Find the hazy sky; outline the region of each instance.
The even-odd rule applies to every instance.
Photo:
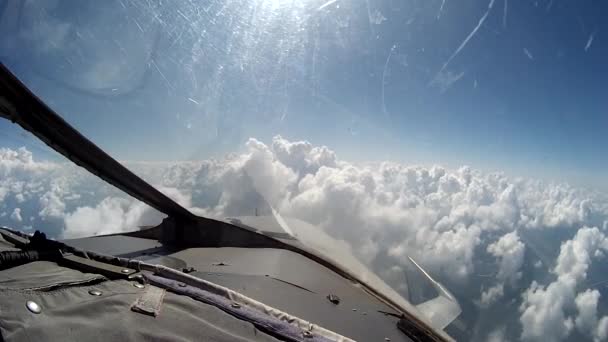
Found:
[[[161,6],[125,1],[108,1],[103,9],[98,2],[59,4],[26,3],[20,25],[2,24],[5,31],[18,32],[2,42],[2,60],[48,103],[85,134],[120,159],[139,160],[199,159],[236,150],[251,136],[267,141],[276,134],[330,146],[351,160],[397,160],[410,163],[441,164],[455,167],[466,164],[485,169],[566,180],[587,185],[608,184],[603,176],[608,160],[602,157],[608,142],[608,102],[606,98],[606,25],[601,19],[608,6],[604,1],[449,1],[293,1],[277,0],[226,1],[222,0]],[[2,131],[12,130],[2,123]]]

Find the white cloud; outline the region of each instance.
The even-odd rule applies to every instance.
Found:
[[[598,290],[591,290],[590,289],[579,293],[576,298],[575,303],[577,310],[577,315],[575,321],[576,327],[584,334],[593,338],[594,341],[605,341],[608,337],[608,316],[604,316],[598,322],[597,312],[599,299],[601,295]]]
[[[602,251],[608,250],[608,239],[596,228],[585,227],[578,230],[573,239],[561,243],[560,252],[553,272],[558,278],[546,287],[539,285],[535,280],[523,295],[523,302],[520,308],[521,314],[520,321],[523,327],[522,339],[527,340],[552,341],[559,341],[565,339],[571,332],[575,324],[583,332],[590,331],[584,328],[596,326],[596,309],[599,292],[588,290],[577,295],[577,287],[587,276],[587,271],[593,258],[602,257]],[[566,314],[565,310],[575,306],[578,310],[578,315],[574,320]],[[600,327],[595,328],[599,331]]]
[[[503,327],[495,330],[491,332],[488,336],[486,340],[488,342],[508,342],[508,341],[505,336],[505,327]]]
[[[17,222],[22,222],[21,211],[21,209],[19,208],[14,208],[14,209],[11,215],[10,216],[11,219]]]
[[[504,295],[504,287],[506,283],[515,288],[517,282],[521,277],[520,269],[524,262],[525,244],[521,242],[517,232],[513,231],[504,235],[494,242],[488,245],[486,249],[488,253],[498,259],[498,271],[496,275],[497,284],[489,288],[481,293],[480,303],[482,308],[487,308],[501,299]]]
[[[604,316],[599,322],[595,332],[595,338],[593,338],[597,341],[604,341],[608,339],[608,316]]]
[[[3,179],[19,172],[45,172],[53,169],[57,166],[51,163],[34,162],[32,153],[24,147],[14,150],[6,148],[0,148],[0,175]]]
[[[250,153],[245,156],[241,167],[245,174],[250,177],[256,190],[268,200],[272,202],[276,202],[285,197],[287,193],[287,187],[295,182],[296,176],[293,170],[285,165],[275,158],[273,152],[268,149],[266,145],[254,139],[249,139],[246,145]]]
[[[23,194],[21,193],[19,193],[15,195],[15,199],[16,199],[18,203],[23,203],[25,200],[25,198]]]
[[[176,188],[170,187],[158,187],[158,190],[164,194],[168,197],[172,199],[179,204],[187,208],[191,208],[191,197],[190,195],[186,193],[182,193],[181,191]]]
[[[335,153],[324,146],[320,147],[314,147],[309,142],[303,141],[290,142],[280,136],[275,136],[272,141],[272,152],[276,160],[280,162],[297,173],[302,174],[313,174],[317,172],[320,167],[324,166],[333,168],[337,166],[337,162]]]
[[[597,307],[600,294],[598,290],[587,290],[584,292],[579,293],[575,299],[575,303],[578,313],[578,314],[575,320],[576,327],[582,331],[593,331],[593,330],[597,324]]]
[[[493,304],[497,301],[504,296],[504,288],[502,283],[491,287],[482,293],[480,303],[482,307],[487,307]]]
[[[129,165],[167,195],[196,213],[221,218],[252,214],[263,205],[264,197],[284,216],[297,218],[312,223],[334,237],[349,244],[356,255],[373,267],[395,288],[404,289],[408,286],[399,275],[409,255],[436,277],[449,282],[453,289],[463,291],[474,286],[482,306],[514,300],[512,295],[523,282],[521,274],[526,253],[525,231],[553,235],[552,229],[574,229],[587,225],[601,225],[608,220],[608,200],[593,193],[568,186],[523,179],[511,179],[500,173],[483,173],[467,167],[452,170],[437,166],[430,167],[412,166],[389,162],[369,164],[355,164],[340,160],[329,148],[304,141],[289,141],[277,135],[269,146],[253,138],[248,141],[243,152],[217,160],[163,164],[142,162]],[[78,168],[59,163],[43,163],[36,161],[26,149],[0,149],[0,208],[9,214],[22,196],[21,215],[37,217],[32,225],[38,229],[55,224],[56,236],[73,237],[133,230],[138,226],[159,223],[163,216],[129,197],[103,186]],[[592,259],[600,257],[608,244],[603,234],[595,228],[581,228],[573,239],[562,243],[556,266],[551,271],[557,280],[547,286],[534,282],[523,293],[519,320],[524,339],[560,340],[589,320],[585,296],[581,297],[581,315],[576,310],[577,287],[585,279]],[[482,257],[496,270],[496,279],[483,280],[471,277],[476,271]],[[600,319],[597,312],[593,332],[599,338],[608,332],[608,320]],[[518,329],[503,330],[501,337],[514,339],[504,334]]]
[[[502,281],[506,281],[509,280],[513,282],[521,277],[521,272],[519,272],[524,260],[525,245],[520,240],[516,231],[503,235],[497,242],[491,244],[487,247],[487,251],[494,256],[500,259],[500,264],[497,278]]]
[[[562,281],[569,284],[575,284],[586,278],[588,268],[592,258],[601,256],[602,251],[608,250],[608,238],[596,228],[590,228],[586,227],[579,230],[574,238],[565,242],[561,245],[560,252],[554,272],[559,276],[558,280]]]
[[[573,296],[572,289],[565,284],[560,282],[554,282],[545,288],[534,281],[528,289],[523,293],[524,301],[521,307],[522,313],[520,320],[523,328],[521,339],[526,340],[551,341],[560,341],[567,337],[570,333],[573,327],[573,323],[571,318],[565,316],[563,309],[567,302],[571,301]]]
[[[65,209],[65,205],[62,199],[62,193],[61,188],[52,185],[50,190],[43,194],[40,198],[40,203],[41,209],[38,215],[43,218],[59,218],[63,217]]]
[[[109,197],[102,200],[96,207],[80,207],[65,216],[65,229],[62,235],[67,238],[106,234],[119,232],[136,230],[139,225],[144,225],[152,223],[158,223],[157,213],[151,210],[146,204],[123,198]]]

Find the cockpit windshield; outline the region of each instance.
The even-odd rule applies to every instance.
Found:
[[[427,287],[413,286],[411,278],[434,283],[420,274],[419,264],[459,302],[463,313],[445,331],[461,341],[563,341],[608,339],[608,297],[605,293],[605,255],[608,251],[608,179],[605,174],[608,118],[605,80],[608,75],[607,3],[600,1],[524,0],[200,0],[16,1],[0,0],[0,60],[36,95],[76,129],[154,187],[196,215],[246,224],[278,239],[294,239],[340,261],[353,257],[414,306],[428,298]],[[55,238],[73,238],[134,230],[159,224],[165,215],[95,178],[7,120],[0,120],[0,225],[27,231],[40,230]],[[281,217],[279,228],[265,223],[267,217]]]

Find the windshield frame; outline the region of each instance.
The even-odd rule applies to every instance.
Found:
[[[221,230],[222,226],[229,225],[234,228],[238,228],[274,241],[286,249],[294,251],[329,268],[341,276],[358,282],[367,293],[397,309],[402,315],[402,319],[406,319],[418,328],[419,332],[432,340],[449,341],[453,339],[442,330],[435,329],[417,309],[396,293],[385,293],[336,262],[328,259],[326,255],[306,246],[298,240],[297,244],[284,241],[264,234],[255,229],[248,229],[228,221],[221,221],[195,215],[162,193],[128,169],[85,137],[57,114],[25,86],[4,64],[0,62],[0,88],[5,95],[0,98],[0,117],[10,120],[36,136],[46,144],[73,162],[105,181],[139,200],[168,215],[159,226],[129,234],[133,236],[149,236],[165,238],[169,229],[174,242],[184,244],[193,244],[192,240],[188,238],[188,230],[195,230],[198,237],[206,238],[206,234],[200,234],[201,230]]]

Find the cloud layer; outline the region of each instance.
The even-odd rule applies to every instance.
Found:
[[[528,179],[511,179],[500,173],[484,173],[465,167],[453,170],[438,166],[426,167],[395,163],[355,164],[340,160],[332,150],[303,141],[289,141],[277,135],[269,145],[251,138],[242,151],[218,160],[172,163],[129,162],[128,166],[169,196],[198,214],[221,218],[253,214],[265,199],[284,216],[297,218],[318,226],[334,237],[348,243],[359,257],[396,289],[407,288],[403,272],[409,255],[450,288],[462,303],[465,332],[477,331],[467,337],[482,336],[498,340],[561,340],[578,335],[600,340],[608,335],[608,318],[602,315],[602,295],[598,289],[587,288],[586,281],[593,262],[603,257],[608,245],[604,232],[608,218],[608,200],[599,194],[561,184],[550,184]],[[31,226],[59,237],[73,237],[124,231],[160,222],[161,214],[102,183],[78,168],[67,163],[37,162],[27,149],[12,150],[3,148],[0,154],[0,223],[26,229]],[[515,305],[502,320],[480,326],[478,316],[484,309],[489,314],[509,305]],[[539,245],[535,237],[541,236],[546,245]]]

